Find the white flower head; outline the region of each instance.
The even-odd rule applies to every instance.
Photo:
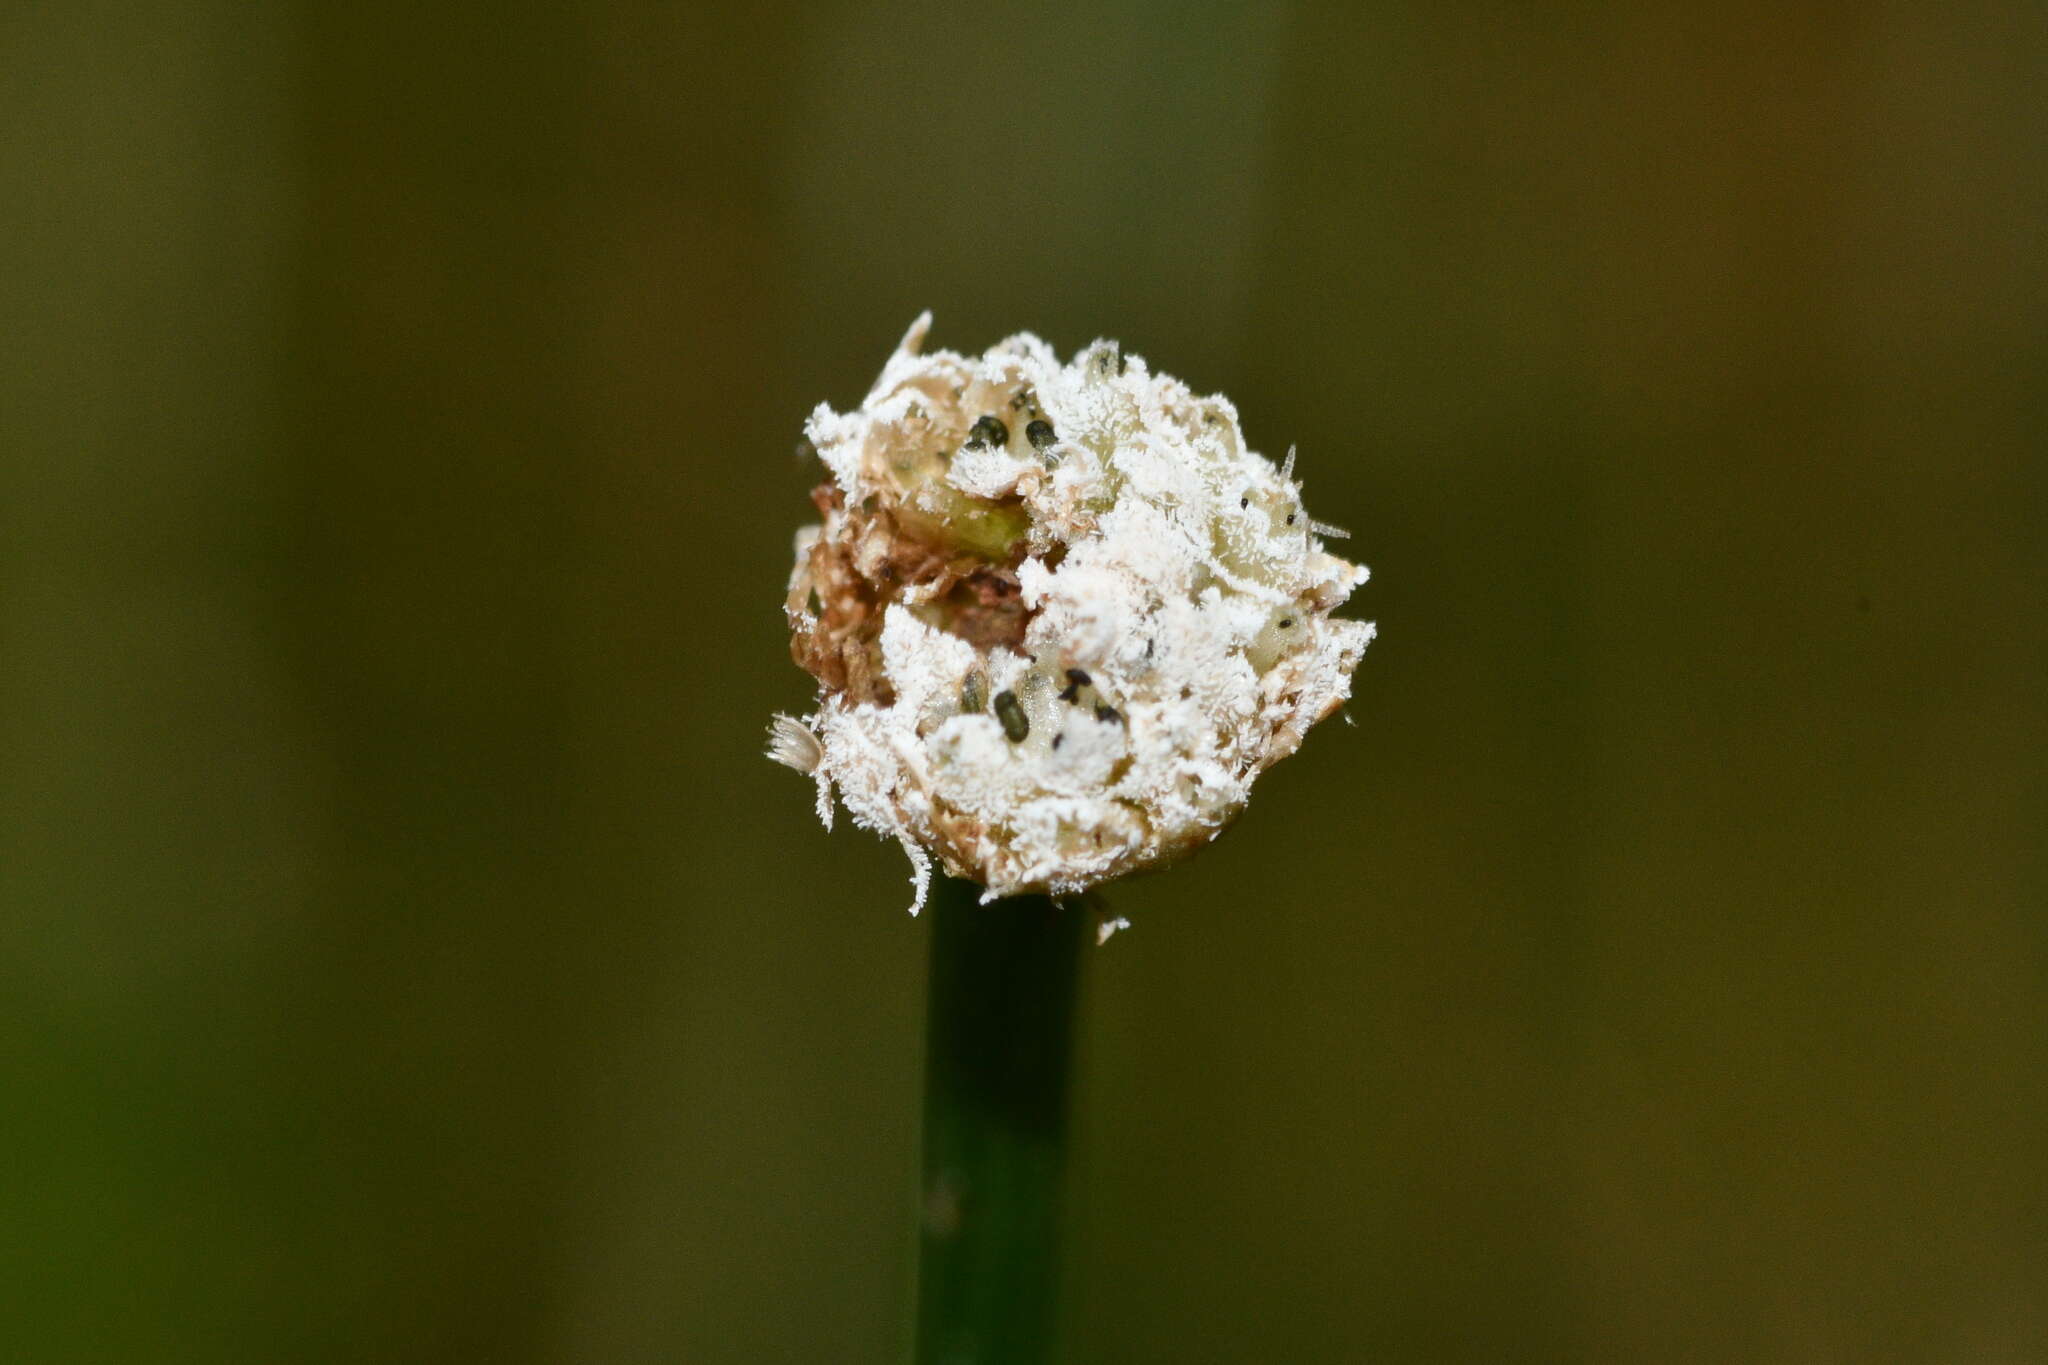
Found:
[[[912,856],[921,903],[927,852],[950,874],[982,883],[988,898],[1030,892],[1065,894],[1178,858],[1214,838],[1245,806],[1254,777],[1296,748],[1309,727],[1341,706],[1374,626],[1331,616],[1368,572],[1323,550],[1323,537],[1343,534],[1307,517],[1289,456],[1281,468],[1246,447],[1231,403],[1203,396],[1102,340],[1062,366],[1043,340],[1020,333],[977,357],[921,350],[931,315],[913,324],[860,408],[841,414],[820,405],[805,427],[830,476],[813,496],[826,520],[799,533],[787,605],[796,659],[821,682],[819,711],[802,721],[777,717],[770,756],[814,777],[828,826],[834,789],[859,825],[900,840]]]

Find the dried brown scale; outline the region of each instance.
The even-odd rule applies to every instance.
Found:
[[[947,589],[942,598],[917,609],[920,618],[983,649],[999,647],[1020,651],[1033,614],[1024,604],[1019,584],[1014,571],[977,566]]]
[[[880,668],[880,623],[888,605],[911,599],[920,618],[981,648],[1020,649],[1033,614],[1024,604],[1014,566],[994,566],[972,555],[952,555],[901,527],[889,509],[866,505],[848,510],[838,489],[828,484],[813,491],[813,500],[827,516],[830,533],[814,541],[789,596],[793,658],[824,685],[858,700],[889,706],[895,696]]]
[[[801,572],[792,586],[788,610],[792,625],[792,657],[824,685],[868,701],[884,704],[894,696],[880,672],[878,624],[886,599],[854,564],[855,552],[844,540],[823,536],[811,544]],[[828,513],[828,520],[845,520],[846,513],[836,510]],[[814,615],[806,609],[814,597],[820,609]]]

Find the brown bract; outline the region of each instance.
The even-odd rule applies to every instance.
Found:
[[[1032,614],[1024,604],[1016,568],[1024,557],[1021,543],[1005,565],[973,555],[949,554],[903,525],[890,509],[870,499],[849,508],[841,490],[829,480],[813,490],[812,499],[826,521],[801,555],[785,606],[792,628],[792,657],[827,689],[855,702],[893,706],[896,694],[882,668],[880,646],[882,617],[888,606],[902,601],[921,619],[978,647],[1021,650]]]

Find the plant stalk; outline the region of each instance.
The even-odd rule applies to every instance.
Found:
[[[1064,1165],[1068,1083],[1081,950],[1092,916],[1078,904],[1061,907],[1042,896],[1013,897],[980,906],[978,886],[939,876],[930,897],[931,940],[922,1175],[922,1219],[917,1322],[916,1365],[1037,1365],[1051,1358],[1056,1290],[1059,1197]]]

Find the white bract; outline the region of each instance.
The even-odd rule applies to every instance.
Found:
[[[775,718],[769,755],[817,780],[820,817],[830,826],[834,790],[860,825],[900,840],[912,859],[921,904],[931,858],[996,895],[1071,892],[1179,857],[1215,837],[1244,807],[1254,777],[1298,746],[1308,727],[1340,707],[1374,626],[1331,616],[1368,572],[1324,551],[1321,538],[1342,533],[1309,519],[1291,471],[1245,448],[1235,410],[1099,340],[1064,367],[1038,337],[1018,334],[978,357],[922,350],[930,314],[916,320],[859,409],[837,414],[821,404],[805,427],[831,478],[813,495],[826,520],[799,533],[787,607],[796,659],[820,679],[819,710],[807,719]]]

